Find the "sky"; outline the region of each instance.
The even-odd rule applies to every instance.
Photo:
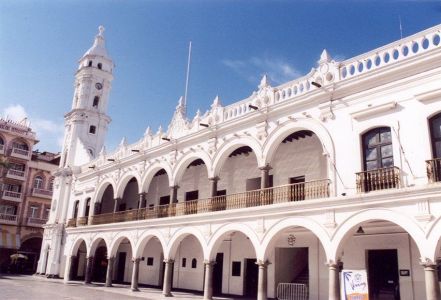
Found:
[[[107,50],[116,65],[107,114],[112,118],[106,140],[107,152],[112,151],[124,136],[130,144],[140,139],[148,125],[155,133],[160,125],[167,129],[180,96],[184,94],[189,40],[192,41],[192,59],[189,84],[187,116],[191,120],[199,108],[203,114],[218,94],[224,106],[248,97],[256,89],[262,76],[266,73],[274,86],[306,74],[316,65],[322,51],[326,48],[334,60],[345,60],[399,39],[401,26],[404,37],[441,23],[441,1],[401,1],[285,0],[264,1],[238,0],[165,0],[161,1],[121,0],[88,0],[44,1],[0,0],[0,116],[19,121],[27,117],[40,142],[33,148],[42,151],[60,152],[63,134],[64,116],[71,108],[73,95],[74,74],[78,66],[78,60],[91,47],[99,25],[104,25]]]

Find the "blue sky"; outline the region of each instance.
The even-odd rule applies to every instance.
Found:
[[[160,124],[166,129],[179,99],[184,92],[188,45],[190,39],[193,45],[191,73],[188,100],[188,117],[192,119],[198,107],[204,113],[216,95],[220,96],[222,104],[226,105],[245,98],[255,90],[263,74],[268,74],[274,85],[290,80],[307,73],[315,66],[322,50],[326,48],[335,59],[343,60],[396,40],[400,38],[399,17],[402,21],[403,37],[441,23],[441,1],[345,1],[341,0],[303,1],[178,0],[152,1],[73,1],[31,1],[1,0],[0,7],[0,115],[18,119],[27,116],[41,141],[36,147],[40,150],[61,151],[60,141],[63,133],[63,116],[71,107],[74,77],[78,60],[92,44],[99,25],[104,25],[107,48],[116,65],[108,112],[112,119],[106,142],[108,151],[116,147],[124,136],[131,143],[141,138],[148,125],[155,132]]]

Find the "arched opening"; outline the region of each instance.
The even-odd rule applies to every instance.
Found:
[[[100,204],[98,208],[97,206],[97,210],[98,210],[96,214],[99,214],[110,213],[114,211],[115,200],[114,199],[114,191],[113,187],[110,183],[104,191],[104,192],[99,202]]]
[[[428,177],[430,182],[437,182],[441,181],[441,113],[436,114],[436,115],[429,119],[430,136],[432,153],[432,160],[427,161],[427,165]]]
[[[112,281],[116,283],[130,283],[131,279],[133,266],[132,261],[133,254],[132,246],[130,242],[127,238],[123,238],[119,243],[116,250],[112,251],[115,252],[110,255],[114,257],[113,271],[111,275],[112,277]],[[109,263],[113,263],[110,260]]]
[[[213,295],[227,294],[243,296],[254,299],[257,295],[258,273],[258,269],[256,257],[256,252],[249,238],[243,233],[239,231],[228,231],[217,238],[211,250],[211,257],[215,262],[213,270]]]
[[[234,197],[239,200],[234,202],[241,207],[255,206],[260,204],[258,197],[247,197],[245,192],[260,189],[262,180],[260,172],[257,163],[257,159],[254,152],[250,146],[241,146],[232,151],[221,167],[217,184],[217,196],[224,196],[228,194],[227,199],[225,204],[226,208],[230,208],[229,197]],[[272,175],[268,174],[267,187],[272,187]]]
[[[425,299],[425,278],[424,269],[420,264],[420,247],[411,235],[413,233],[394,223],[383,219],[376,219],[373,214],[372,219],[368,220],[362,221],[346,231],[344,238],[340,240],[337,250],[337,256],[341,258],[340,265],[340,269],[355,270],[365,270],[367,273],[370,299],[394,299],[398,300],[405,295],[414,295],[414,299]],[[410,229],[413,225],[410,221],[404,222]]]
[[[85,277],[87,262],[87,249],[86,244],[83,239],[75,252],[74,250],[74,252],[71,261],[69,279],[72,280],[84,281]]]
[[[133,177],[129,181],[126,186],[121,200],[118,204],[118,206],[117,211],[121,211],[137,209],[138,207],[139,198],[138,191],[138,183],[137,179]]]
[[[159,169],[155,174],[150,182],[147,193],[146,199],[147,207],[150,208],[157,205],[165,205],[170,204],[171,198],[168,175],[165,169]]]
[[[80,204],[79,200],[76,200],[74,203],[73,211],[72,216],[72,218],[76,219],[78,217],[79,207],[79,202]]]
[[[98,69],[100,69],[101,71],[102,67],[102,63],[98,63],[97,65]]]
[[[163,283],[165,266],[164,259],[164,252],[161,243],[158,238],[150,236],[145,239],[141,244],[145,243],[145,247],[141,247],[141,259],[139,269],[139,283],[160,288],[163,289]]]
[[[197,238],[193,234],[189,234],[184,237],[175,241],[175,251],[172,251],[171,255],[174,259],[175,262],[173,267],[172,282],[172,287],[178,289],[183,289],[195,291],[203,291],[204,283],[204,266],[203,262],[204,258],[202,246]]]
[[[306,130],[300,130],[287,135],[278,146],[270,163],[272,169],[271,171],[274,177],[274,186],[280,186],[273,191],[274,202],[295,201],[317,198],[328,197],[328,187],[327,160],[323,153],[323,149],[322,144],[318,137],[312,131]],[[288,196],[281,198],[279,194]]]
[[[92,107],[94,108],[98,108],[99,104],[100,97],[99,96],[95,96],[93,100],[93,102]]]
[[[101,239],[96,248],[95,253],[91,254],[93,255],[93,262],[92,281],[101,282],[105,282],[108,263],[108,250],[106,244],[103,239]]]
[[[21,243],[18,253],[24,255],[27,259],[21,259],[16,262],[20,264],[21,272],[19,273],[28,274],[32,274],[36,271],[40,253],[42,241],[42,237],[38,236],[39,237],[32,237],[25,240]]]
[[[88,217],[90,212],[90,208],[91,198],[87,198],[86,201],[84,216],[85,217],[87,218]]]
[[[92,125],[89,127],[89,133],[91,134],[95,134],[96,132],[96,126]],[[94,153],[90,154],[93,155],[93,154]]]
[[[185,170],[181,180],[178,185],[179,189],[177,196],[179,202],[185,202],[183,209],[183,214],[190,214],[197,213],[198,207],[198,199],[208,199],[211,195],[210,187],[208,177],[207,167],[202,159],[196,159],[189,163]]]
[[[394,188],[399,186],[400,177],[398,168],[394,167],[394,163],[391,128],[389,127],[379,127],[372,129],[362,135],[362,144],[363,172],[357,173],[357,188],[358,192],[368,192],[378,190]]]
[[[28,145],[24,140],[20,139],[14,139],[12,143],[12,147],[13,151],[15,149],[27,151],[29,150],[29,146]]]
[[[33,188],[38,189],[43,189],[44,184],[43,177],[39,175],[37,175],[34,179]]]
[[[88,60],[88,67],[92,67],[92,63],[94,63],[90,60],[89,62]]]

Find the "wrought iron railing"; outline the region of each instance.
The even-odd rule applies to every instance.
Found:
[[[66,226],[67,227],[76,227],[76,218],[70,218],[72,219],[68,219]]]
[[[28,225],[36,225],[40,226],[46,223],[47,221],[47,219],[45,219],[29,217],[27,221]]]
[[[35,196],[42,196],[46,198],[51,198],[53,193],[53,191],[51,190],[42,189],[38,188],[33,188],[32,191],[32,195]]]
[[[121,222],[150,219],[196,214],[251,207],[262,206],[271,204],[329,197],[329,179],[312,181],[268,188],[221,196],[217,196],[209,198],[156,206],[138,209],[102,214],[91,216],[90,224],[94,225]],[[72,219],[67,222],[73,227],[79,224]]]
[[[390,167],[356,173],[356,178],[357,192],[362,193],[373,191],[386,189],[397,188],[400,186],[400,169],[397,167]]]
[[[426,161],[426,167],[428,179],[430,183],[439,182],[441,181],[441,158],[433,158],[435,159],[427,160]]]
[[[87,225],[88,221],[88,217],[78,217],[76,220],[76,226],[83,226]]]
[[[0,213],[0,220],[2,220],[12,222],[16,222],[17,220],[17,215],[8,214],[2,213]]]

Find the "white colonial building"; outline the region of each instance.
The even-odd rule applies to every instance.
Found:
[[[172,296],[174,288],[204,292],[204,299],[211,299],[213,294],[242,295],[259,299],[275,298],[294,286],[309,295],[309,299],[340,299],[339,274],[340,269],[367,269],[371,299],[441,299],[437,263],[441,256],[441,25],[344,61],[334,61],[324,49],[317,64],[308,75],[273,87],[266,76],[248,98],[224,107],[217,96],[208,111],[188,119],[182,98],[167,129],[153,132],[148,128],[138,142],[128,145],[124,139],[113,153],[102,150],[110,118],[106,115],[114,65],[106,52],[102,27],[93,46],[79,61],[72,109],[65,117],[66,131],[60,166],[56,173],[52,210],[45,231],[38,272],[67,280],[104,281],[110,289],[113,282],[128,282],[135,291],[139,284],[162,288],[164,296]]]

